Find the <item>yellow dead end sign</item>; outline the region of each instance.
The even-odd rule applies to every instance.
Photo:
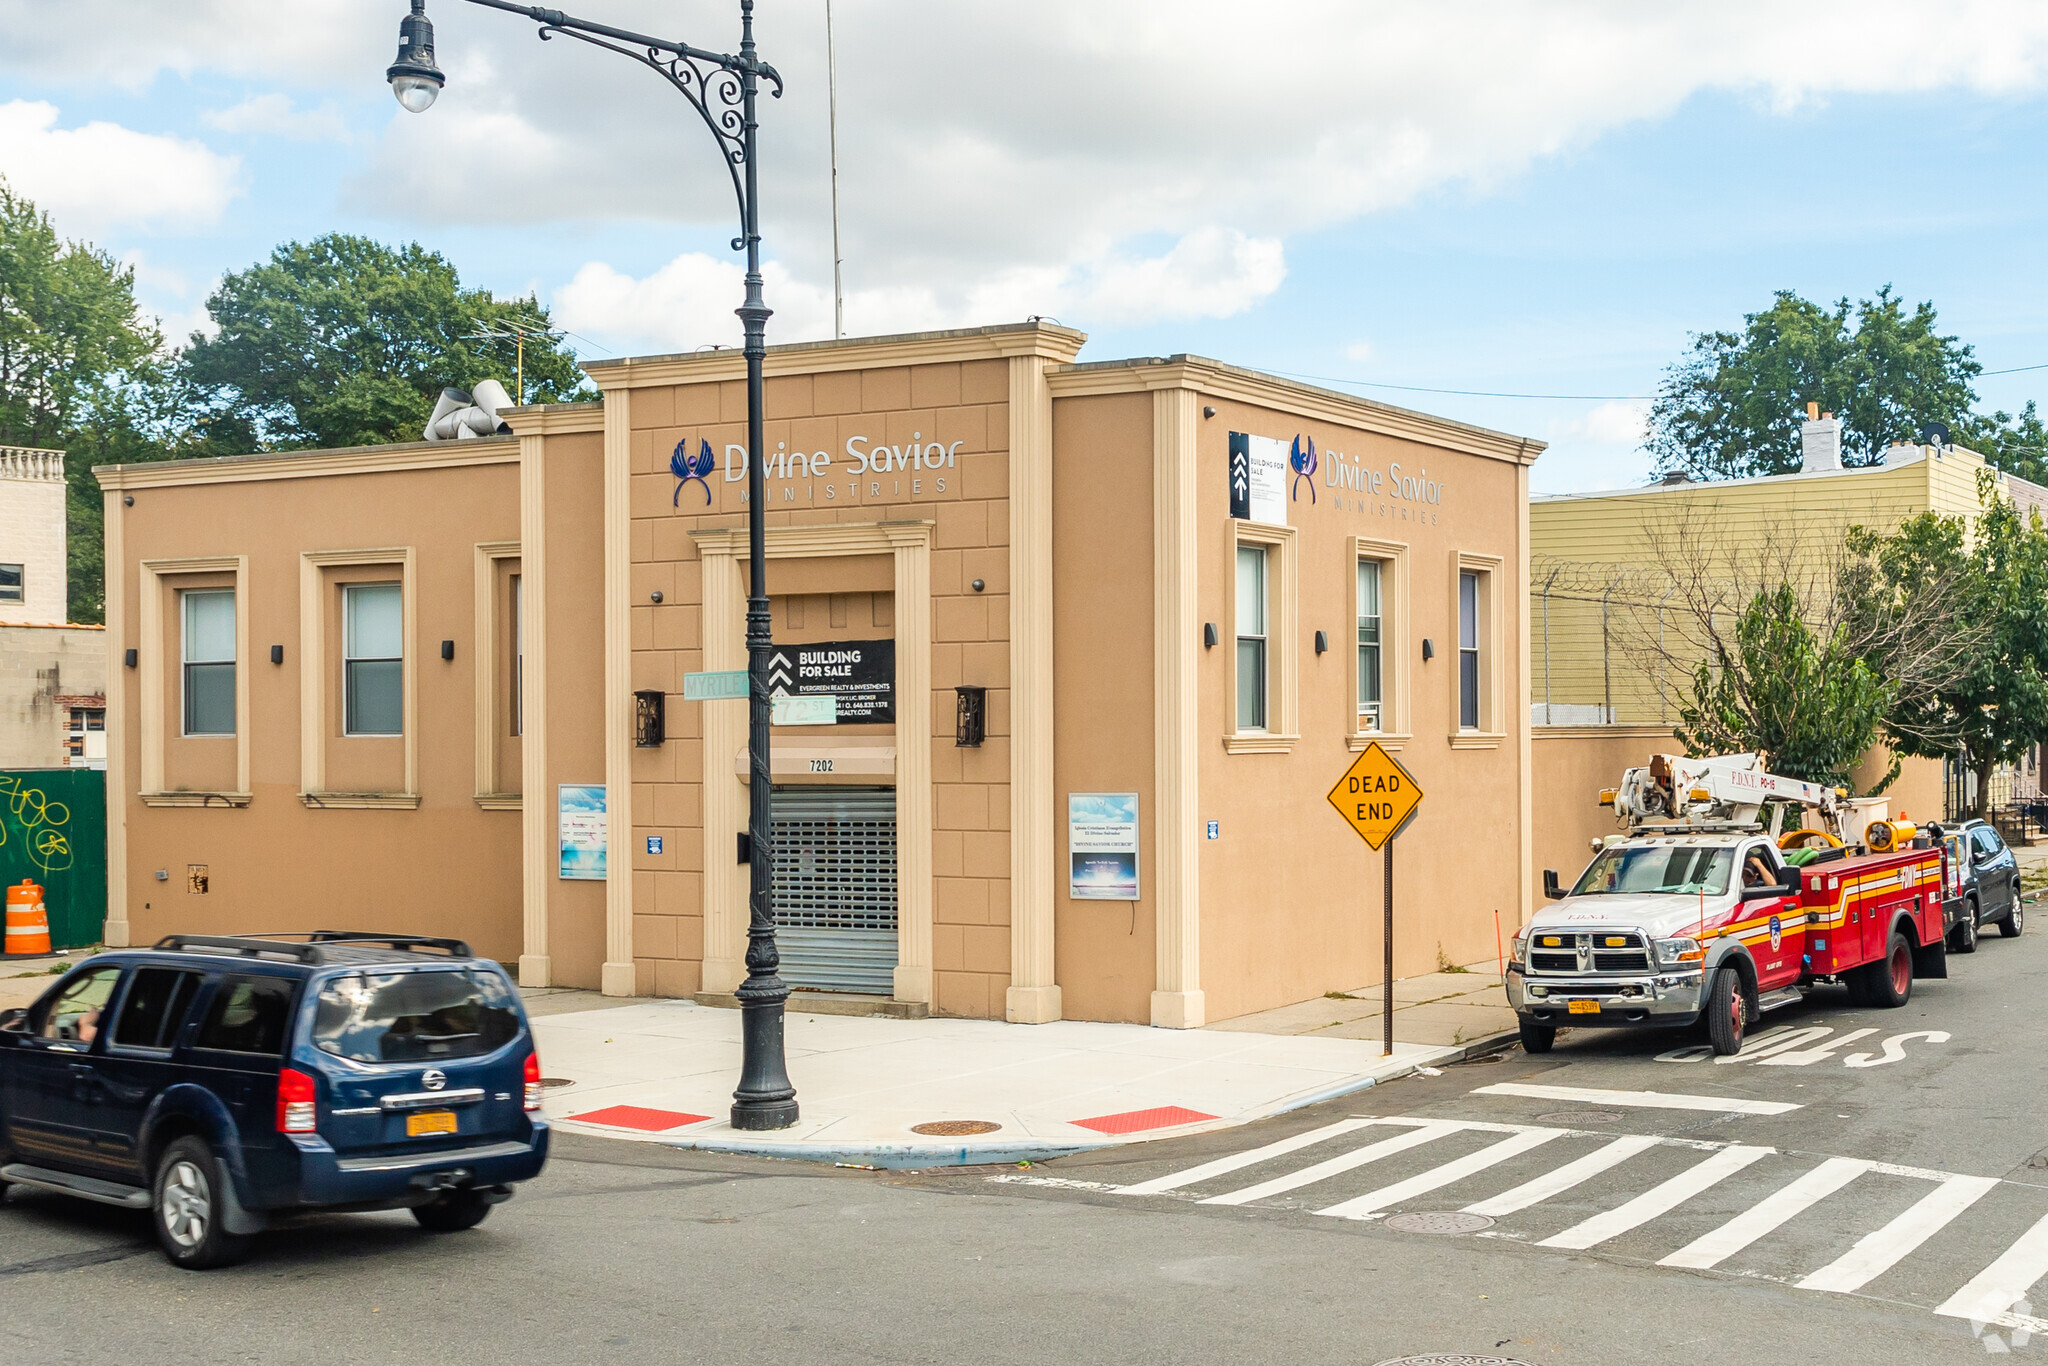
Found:
[[[1411,774],[1376,740],[1362,751],[1327,795],[1330,802],[1372,850],[1379,850],[1398,832],[1417,809],[1424,793]]]

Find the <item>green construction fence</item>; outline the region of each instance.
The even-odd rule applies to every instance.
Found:
[[[11,886],[28,879],[42,886],[55,949],[86,947],[101,942],[107,906],[107,844],[104,770],[58,768],[0,770],[0,880]]]

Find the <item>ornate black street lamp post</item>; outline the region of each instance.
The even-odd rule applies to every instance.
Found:
[[[768,671],[773,646],[765,573],[763,452],[765,325],[772,312],[763,302],[758,207],[756,100],[760,82],[768,81],[776,98],[783,92],[780,74],[757,57],[752,28],[754,0],[741,0],[742,38],[739,55],[721,54],[505,0],[466,0],[471,3],[524,16],[538,24],[540,39],[568,36],[640,62],[670,82],[697,110],[714,137],[733,180],[743,232],[732,247],[746,252],[745,296],[737,312],[743,323],[747,372],[750,583],[746,638],[749,656],[749,733],[751,878],[746,981],[738,988],[744,1039],[742,1074],[730,1115],[735,1129],[778,1130],[795,1124],[799,1111],[785,1065],[784,1008],[790,990],[780,978],[772,908],[772,856]],[[411,12],[401,23],[399,54],[386,76],[403,107],[421,113],[431,105],[446,79],[434,61],[433,29],[425,14],[425,0],[411,0]]]

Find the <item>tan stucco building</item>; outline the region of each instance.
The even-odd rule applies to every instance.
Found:
[[[1527,469],[1542,445],[1188,356],[1080,364],[1081,333],[1032,324],[780,347],[767,355],[768,585],[790,692],[833,696],[831,723],[777,726],[773,760],[784,973],[796,987],[890,997],[903,1009],[1022,1021],[1080,1018],[1192,1026],[1377,980],[1381,867],[1324,800],[1355,752],[1377,735],[1429,792],[1398,861],[1397,974],[1482,958],[1527,909],[1530,842]],[[685,675],[742,669],[746,571],[743,358],[719,351],[590,364],[603,402],[513,410],[513,437],[103,469],[109,532],[111,944],[170,932],[357,926],[460,935],[537,982],[719,1000],[743,978],[746,704],[685,699]],[[959,689],[984,689],[985,739],[960,744]]]

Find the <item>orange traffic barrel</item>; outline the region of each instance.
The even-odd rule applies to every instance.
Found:
[[[43,888],[27,878],[18,885],[11,885],[6,888],[4,952],[9,955],[47,954],[52,951],[49,923],[43,900]]]

